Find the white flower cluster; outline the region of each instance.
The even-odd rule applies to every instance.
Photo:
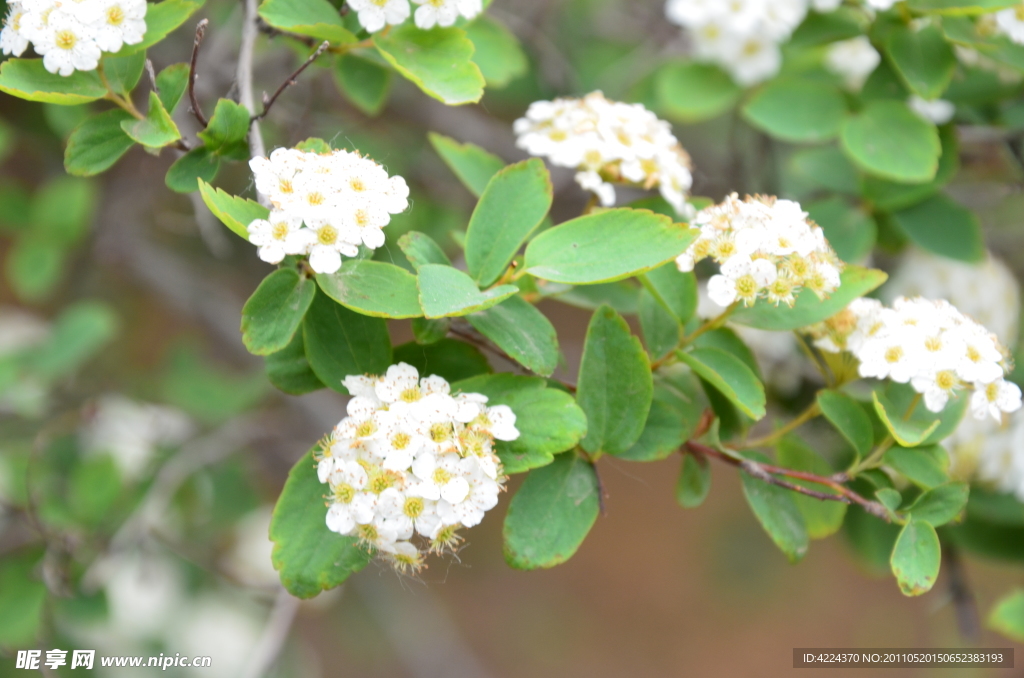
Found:
[[[102,52],[117,52],[126,44],[136,44],[142,41],[146,30],[145,20],[147,5],[146,0],[7,0],[8,11],[0,37],[0,52],[20,56],[31,44],[37,54],[42,55],[44,67],[50,72],[69,77],[74,71],[89,71],[97,69]]]
[[[415,12],[414,20],[417,27],[426,30],[435,26],[448,27],[453,25],[460,16],[471,20],[482,12],[482,0],[411,0],[419,6]],[[387,25],[397,25],[405,22],[411,14],[409,0],[348,0],[348,5],[356,12],[361,25],[370,33],[379,31]]]
[[[271,153],[270,158],[256,157],[250,161],[257,190],[269,199],[273,207],[267,219],[256,219],[248,225],[249,239],[258,249],[259,258],[269,263],[278,263],[287,255],[309,255],[309,264],[316,273],[335,273],[342,265],[342,256],[356,257],[360,244],[375,250],[386,242],[382,229],[390,223],[391,215],[404,211],[408,206],[409,190],[403,176],[390,177],[385,169],[372,160],[357,153],[339,150],[324,154],[280,148]]]
[[[687,29],[694,42],[695,55],[701,60],[716,63],[729,72],[737,83],[746,86],[767,80],[779,72],[782,61],[781,46],[804,19],[810,8],[823,13],[833,11],[841,4],[841,0],[667,0],[666,15],[670,21]]]
[[[951,458],[950,474],[952,478],[968,481],[975,479],[992,486],[998,491],[1015,494],[1018,499],[1024,503],[1024,417],[1018,413],[1000,426],[989,419],[980,420],[965,418],[951,436],[942,441]]]
[[[854,301],[841,314],[810,330],[818,347],[829,352],[849,351],[859,362],[859,375],[868,378],[889,379],[898,383],[910,383],[914,390],[923,395],[927,410],[940,413],[957,390],[967,387],[975,389],[969,405],[976,420],[990,416],[999,422],[1003,412],[1013,412],[1021,407],[1021,389],[1003,378],[1008,362],[1007,353],[994,334],[958,310],[947,301],[900,297],[889,307],[874,299],[863,298]]]
[[[870,75],[881,62],[881,56],[871,43],[867,36],[858,36],[851,39],[836,42],[830,45],[825,54],[824,65],[829,70],[842,78],[847,89],[851,91],[860,91]]]
[[[581,98],[560,98],[553,101],[538,101],[531,104],[524,117],[514,123],[518,146],[532,155],[547,158],[553,165],[577,170],[576,180],[583,188],[594,192],[604,206],[614,205],[616,196],[612,182],[640,186],[647,190],[658,187],[662,196],[681,214],[688,214],[686,199],[692,184],[689,156],[672,133],[671,126],[640,104],[627,104],[608,100],[599,90]]]
[[[342,535],[356,536],[366,545],[392,560],[399,569],[422,567],[423,552],[411,539],[417,534],[436,552],[457,544],[459,528],[476,526],[496,503],[506,478],[493,448],[494,440],[517,440],[516,414],[506,405],[486,407],[487,397],[476,393],[451,394],[448,382],[437,375],[420,379],[417,369],[406,363],[391,366],[384,377],[348,376],[343,383],[353,396],[344,418],[325,441],[318,465],[318,478],[332,488],[326,522],[329,529]]]
[[[721,266],[720,272],[708,281],[708,293],[712,301],[724,307],[740,300],[750,307],[759,298],[766,298],[774,304],[785,303],[791,307],[802,288],[810,289],[821,299],[838,289],[843,265],[829,245],[821,228],[810,220],[797,202],[762,196],[749,196],[741,201],[735,192],[720,204],[706,208],[697,214],[690,224],[701,231],[701,236],[675,261],[682,272],[692,271],[696,263],[709,257]]]

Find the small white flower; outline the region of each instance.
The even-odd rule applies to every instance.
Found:
[[[145,21],[147,3],[143,0],[98,0],[96,16],[92,23],[97,27],[95,42],[105,52],[118,52],[124,44],[134,45],[141,42],[147,29]],[[80,5],[87,4],[83,1]]]
[[[22,20],[26,12],[20,2],[12,2],[8,1],[8,13],[3,22],[3,27],[0,31],[0,53],[21,56],[29,45],[29,40],[22,27]]]
[[[975,391],[971,399],[971,410],[975,419],[984,419],[987,415],[996,420],[1000,422],[1003,412],[1010,413],[1020,409],[1022,402],[1020,388],[1015,384],[1001,379],[987,384],[975,383]]]
[[[860,91],[869,76],[881,62],[881,56],[871,43],[867,36],[858,36],[851,39],[833,43],[827,50],[824,63],[829,70],[843,78],[846,88],[852,91]]]
[[[927,121],[939,125],[947,124],[954,117],[956,108],[954,104],[945,100],[939,99],[928,101],[916,95],[911,95],[908,101],[909,107],[919,116]]]
[[[414,17],[416,26],[425,30],[430,29],[435,26],[448,27],[454,24],[459,15],[459,0],[413,0],[413,2],[421,6],[415,11]]]
[[[1006,35],[1013,42],[1019,44],[1024,44],[1024,4],[1016,4],[1016,6],[1005,9],[995,13],[995,19],[996,25],[1000,31]]]
[[[761,291],[775,280],[777,276],[776,268],[772,263],[764,259],[751,260],[748,255],[736,255],[728,260],[722,267],[722,273],[711,278],[708,284],[708,293],[713,301],[722,306],[728,306],[741,299],[746,305],[752,305]]]
[[[272,211],[267,220],[257,219],[248,225],[249,241],[258,247],[258,255],[262,261],[274,264],[281,262],[285,256],[308,253],[316,234],[301,228],[301,221],[284,213]]]
[[[102,52],[95,41],[96,30],[66,14],[54,12],[54,16],[50,17],[47,27],[33,41],[38,51],[43,53],[43,65],[49,72],[68,76],[76,70],[89,71],[96,69]]]
[[[449,453],[438,456],[430,453],[425,453],[416,458],[412,465],[413,474],[421,481],[415,491],[425,498],[436,500],[441,499],[451,504],[456,504],[463,501],[469,494],[470,486],[463,474],[460,464],[462,460],[457,454]]]
[[[368,32],[373,33],[379,31],[386,25],[397,25],[402,23],[411,15],[408,0],[349,0],[348,4],[352,10],[357,12],[360,23]]]
[[[333,274],[341,268],[343,255],[354,258],[358,253],[358,245],[351,241],[351,230],[326,220],[313,223],[308,230],[313,233],[312,243],[309,249],[309,264],[316,273]]]

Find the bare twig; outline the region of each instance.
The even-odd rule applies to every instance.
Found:
[[[943,559],[949,582],[949,594],[954,607],[958,627],[961,637],[974,644],[980,640],[981,627],[975,598],[970,588],[958,550],[952,545],[944,544],[942,550]]]
[[[885,507],[879,503],[866,499],[833,479],[810,473],[782,468],[728,455],[716,449],[690,440],[685,445],[685,449],[712,457],[739,468],[759,480],[808,496],[825,501],[837,501],[848,504],[856,504],[869,513],[887,522],[891,520]],[[812,483],[829,488],[836,493],[818,492],[775,476],[781,476]]]
[[[208,119],[204,116],[195,93],[195,83],[197,76],[197,62],[200,46],[210,20],[204,18],[197,24],[192,54],[191,56],[188,86],[188,93],[190,102],[191,110],[197,120],[204,129],[208,126]]]
[[[290,632],[300,601],[281,588],[276,598],[275,603],[256,647],[256,651],[251,657],[241,675],[245,678],[260,678],[268,673],[276,661]]]
[[[251,116],[256,113],[253,80],[253,63],[255,42],[259,33],[258,0],[244,0],[244,11],[242,31],[242,40],[240,48],[236,74],[236,78],[239,95],[239,103],[247,109]],[[258,121],[251,123],[249,136],[250,156],[266,157],[266,150]],[[260,193],[259,197],[261,204],[268,205],[267,198]]]
[[[289,76],[279,87],[269,99],[264,95],[262,112],[257,115],[251,117],[251,121],[254,123],[261,120],[265,117],[280,95],[289,87],[296,84],[298,76],[307,68],[322,54],[327,50],[330,45],[329,41],[324,41],[319,46],[296,71]]]

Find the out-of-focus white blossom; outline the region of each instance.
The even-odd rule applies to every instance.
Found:
[[[594,92],[580,99],[570,98],[533,102],[523,117],[514,123],[518,146],[532,155],[547,158],[553,165],[577,170],[576,182],[596,195],[605,207],[615,203],[615,183],[637,186],[646,189],[658,188],[662,196],[682,215],[689,215],[686,199],[692,184],[689,156],[672,133],[670,126],[640,104],[629,104],[610,101],[600,92]]]
[[[761,196],[748,197],[744,200],[733,194],[720,204],[706,208],[695,216],[691,224],[701,231],[700,237],[675,261],[682,272],[691,271],[699,261],[709,257],[721,266],[720,272],[708,281],[708,294],[715,303],[725,307],[739,300],[749,306],[761,298],[777,305],[781,303],[791,306],[803,288],[811,289],[819,298],[825,298],[839,287],[842,263],[828,244],[820,227],[807,219],[807,215],[796,202]]]
[[[414,20],[417,27],[424,29],[429,29],[435,26],[447,27],[453,25],[457,19],[461,16],[467,19],[472,19],[482,12],[482,0],[411,0],[419,6],[415,12]]]
[[[160,445],[178,445],[193,434],[194,426],[190,419],[179,410],[164,406],[136,402],[118,394],[110,394],[101,397],[96,403],[95,410],[80,432],[81,443],[87,454],[110,454],[125,477],[132,479],[139,477]]]
[[[125,45],[140,44],[146,31],[145,17],[148,4],[143,0],[8,0],[8,11],[0,37],[0,52],[19,56],[31,45],[43,58],[43,64],[49,72],[67,76],[76,71],[90,71],[96,69],[103,52],[112,53],[119,51]]]
[[[937,125],[942,125],[950,121],[955,114],[956,108],[953,103],[942,99],[926,100],[916,95],[911,95],[908,100],[908,106],[919,116],[925,120]]]
[[[382,229],[390,223],[391,215],[404,211],[408,206],[409,190],[403,176],[389,176],[385,169],[372,160],[357,153],[339,150],[324,154],[280,148],[272,152],[269,158],[257,157],[250,161],[257,189],[271,201],[273,208],[267,219],[256,219],[248,225],[249,241],[257,245],[260,258],[269,263],[278,263],[287,255],[309,255],[310,265],[316,273],[333,273],[340,269],[343,256],[356,257],[360,244],[375,250],[386,241]]]
[[[403,23],[410,15],[410,8],[408,0],[348,0],[348,6],[356,12],[361,25],[370,33],[378,32],[387,25],[397,25]]]
[[[998,31],[1004,34],[1013,42],[1019,44],[1024,44],[1024,3],[1018,3],[1016,6],[1005,9],[994,14],[995,24]]]
[[[881,61],[881,56],[871,43],[867,36],[858,36],[852,39],[836,42],[829,46],[826,53],[824,63],[827,68],[841,77],[849,91],[860,91],[867,79]]]
[[[423,564],[423,552],[414,539],[438,551],[455,545],[459,528],[476,526],[496,503],[506,478],[494,449],[494,440],[517,440],[516,414],[505,405],[488,407],[485,395],[466,393],[451,394],[448,382],[437,376],[421,378],[415,367],[399,362],[380,377],[356,375],[347,377],[343,383],[353,396],[347,407],[348,414],[323,443],[316,470],[321,483],[329,484],[331,492],[326,524],[331,531],[359,538],[362,543],[393,562],[400,569],[419,569]]]

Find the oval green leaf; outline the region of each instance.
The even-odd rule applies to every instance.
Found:
[[[709,383],[745,414],[757,421],[766,415],[765,407],[766,401],[764,388],[761,382],[748,366],[735,356],[720,349],[708,347],[695,349],[689,352],[677,351],[677,356],[692,369],[696,374]]]
[[[315,277],[322,291],[340,304],[363,315],[396,319],[420,317],[423,313],[419,303],[416,277],[404,269],[389,263],[370,260],[351,260],[344,263],[340,270],[333,274],[319,274]]]
[[[945,257],[977,264],[986,258],[986,250],[978,217],[970,210],[962,206],[944,193],[936,193],[931,197],[911,207],[892,214],[892,218],[913,242],[922,248]]]
[[[0,63],[0,91],[22,99],[62,105],[79,105],[103,98],[108,93],[96,71],[76,71],[71,75],[66,77],[46,71],[41,59],[24,59],[12,58]]]
[[[486,310],[469,315],[467,319],[473,327],[522,365],[533,372],[546,377],[551,375],[557,366],[559,358],[558,338],[555,328],[543,313],[519,295],[508,298],[501,303]]]
[[[519,289],[513,285],[503,285],[481,292],[471,278],[465,273],[450,266],[435,264],[426,264],[419,268],[417,279],[420,305],[426,318],[436,318],[466,315],[489,308],[518,293]]]
[[[589,284],[616,281],[649,271],[677,257],[696,239],[698,232],[682,224],[673,223],[670,218],[645,210],[619,208],[577,218],[545,231],[532,240],[526,250],[525,266],[528,273],[545,280],[573,284]]]
[[[231,195],[220,189],[216,189],[200,178],[198,180],[199,190],[204,202],[214,215],[234,233],[248,241],[248,225],[254,220],[268,218],[269,210],[258,203],[241,197]]]
[[[935,584],[939,571],[941,559],[941,546],[935,530],[929,523],[918,520],[912,520],[903,527],[897,540],[890,559],[890,564],[903,595],[916,596],[928,592]]]
[[[874,440],[873,428],[869,417],[859,403],[849,396],[838,391],[830,390],[821,390],[817,396],[817,404],[826,418],[851,445],[859,457],[863,458],[869,454],[872,448]]]
[[[303,321],[303,335],[307,359],[315,375],[328,387],[343,394],[348,394],[341,381],[350,375],[383,374],[392,363],[392,351],[386,321],[358,314],[336,303],[325,294],[318,291]]]
[[[460,180],[475,196],[480,197],[493,176],[507,165],[502,159],[471,143],[460,144],[451,138],[432,132],[427,135],[430,143],[445,163]]]
[[[780,78],[770,82],[760,89],[742,108],[743,117],[755,127],[780,140],[796,143],[817,143],[837,137],[847,111],[845,99],[837,88],[827,83],[812,80],[789,78]]]
[[[919,183],[932,180],[936,175],[941,149],[938,132],[934,125],[924,120],[910,110],[902,101],[879,100],[869,103],[859,114],[848,117],[841,130],[841,140],[843,149],[853,162],[866,172],[895,181],[909,183]]]
[[[290,343],[314,297],[316,290],[316,285],[293,269],[283,268],[272,273],[264,279],[243,307],[241,326],[243,341],[249,352],[258,355],[268,355],[284,349]]]
[[[472,60],[475,48],[463,29],[436,27],[430,30],[421,30],[410,23],[398,27],[392,27],[392,31],[377,33],[373,38],[373,42],[384,59],[428,95],[449,105],[458,105],[478,102],[483,96],[485,81],[479,67]]]

